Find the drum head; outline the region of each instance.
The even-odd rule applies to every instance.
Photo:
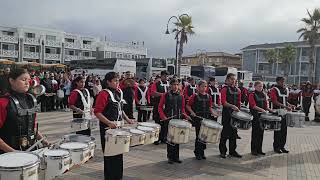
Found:
[[[68,134],[70,135],[65,135],[64,138],[65,139],[69,141],[77,142],[81,142],[88,143],[92,141],[95,141],[95,139],[96,138],[85,135],[73,134]]]
[[[60,145],[60,148],[73,150],[80,149],[84,149],[88,148],[88,145],[84,143],[78,142],[66,142],[68,143],[64,143]]]
[[[217,122],[212,120],[205,119],[201,122],[204,124],[208,127],[213,128],[222,128],[222,125],[221,124]]]
[[[150,132],[154,131],[154,128],[142,126],[138,126],[137,129],[143,131]]]
[[[10,152],[8,153],[7,153],[0,155],[0,168],[15,168],[28,167],[39,163],[39,157],[36,155],[32,153],[24,152]]]
[[[237,119],[248,121],[251,121],[253,117],[249,114],[245,112],[240,111],[238,112],[234,111],[232,114],[232,118],[233,117]]]
[[[69,155],[69,152],[65,150],[59,149],[55,149],[57,150],[50,150],[45,152],[44,155],[48,157],[64,157]]]
[[[281,117],[273,115],[272,113],[263,113],[262,115],[261,113],[260,119],[271,121],[281,121]]]
[[[122,130],[116,129],[110,129],[105,132],[108,134],[114,136],[130,136],[132,135],[128,132]]]
[[[188,122],[184,120],[178,119],[172,119],[171,121],[170,119],[169,125],[171,125],[177,127],[184,127],[191,128],[191,124]]]
[[[145,134],[145,132],[137,129],[130,129],[130,133],[135,134]]]
[[[250,113],[250,109],[245,107],[241,107],[240,110],[247,113]]]
[[[155,123],[147,122],[142,122],[138,123],[139,125],[147,127],[160,127],[160,125]]]

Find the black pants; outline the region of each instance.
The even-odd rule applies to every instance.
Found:
[[[320,121],[320,112],[317,112],[315,109],[315,121]],[[316,106],[313,108],[316,109]]]
[[[302,101],[303,110],[305,114],[305,116],[308,116],[309,114],[311,103],[311,96],[310,98],[308,97],[304,97]]]
[[[146,122],[148,118],[148,111],[146,111],[138,109],[138,122]]]
[[[119,154],[121,155],[109,156],[104,156],[104,174],[105,180],[121,180],[123,177],[123,154]],[[100,132],[101,144],[103,152],[104,152],[105,148],[105,128],[106,126],[100,124]]]
[[[251,152],[256,152],[254,153],[263,152],[262,149],[262,148],[264,133],[264,129],[261,128],[260,125],[259,117],[255,116],[252,122],[252,126],[251,141]]]
[[[159,136],[159,141],[166,142],[167,140],[168,123],[168,121],[160,121],[160,116],[158,110],[158,104],[155,103],[154,105],[153,112],[153,118],[155,122],[156,123],[160,125],[161,127],[160,133]]]
[[[276,149],[281,149],[285,147],[287,135],[287,127],[286,118],[282,117],[281,124],[281,130],[279,131],[274,131],[274,140],[273,147],[276,151]]]
[[[206,148],[206,143],[200,141],[199,136],[200,129],[201,125],[201,121],[199,121],[199,119],[194,118],[194,124],[196,132],[195,147],[194,152],[195,156],[204,156],[204,151]]]
[[[65,95],[63,101],[64,106],[67,108],[68,108],[68,101],[69,95]]]
[[[134,119],[133,114],[133,102],[128,102],[127,100],[127,104],[124,104],[123,109],[125,113],[128,117],[128,118],[133,119]]]
[[[78,131],[76,131],[76,134],[87,135],[87,136],[91,136],[91,129],[87,128],[89,129]],[[80,114],[73,114],[73,118],[82,118],[82,115]]]
[[[41,110],[42,112],[46,112],[54,110],[54,106],[55,104],[54,100],[54,96],[48,96],[42,95],[40,99],[41,101]]]
[[[179,160],[179,144],[172,144],[168,143],[167,146],[167,158],[170,160]]]
[[[237,137],[237,129],[235,129],[231,126],[230,122],[231,118],[231,110],[225,109],[223,109],[222,116],[222,122],[223,128],[221,133],[221,137],[219,145],[219,149],[221,154],[226,154],[226,153],[228,150],[226,146],[226,141],[229,140],[229,154],[233,153],[236,151],[237,143],[236,145]]]

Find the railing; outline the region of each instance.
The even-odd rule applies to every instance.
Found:
[[[65,59],[64,57],[65,61],[78,60],[79,58],[79,56],[71,55],[65,55]]]
[[[23,54],[23,58],[35,59],[39,59],[40,57],[40,53],[36,52],[29,52],[25,51]]]
[[[17,58],[18,56],[18,51],[14,50],[2,50],[1,55],[4,57],[13,57]]]
[[[46,53],[45,55],[45,59],[56,60],[60,60],[61,55],[59,54],[54,54]]]
[[[62,42],[51,40],[46,40],[45,43],[46,46],[59,47],[61,46]]]
[[[24,41],[25,44],[38,45],[40,44],[40,39],[32,38],[25,38]]]
[[[65,42],[65,48],[78,49],[80,48],[80,44],[78,43],[69,42]]]
[[[95,57],[87,56],[80,56],[80,59],[95,59]]]
[[[18,37],[14,36],[2,35],[0,35],[0,41],[2,42],[17,43],[18,43]]]
[[[82,48],[85,49],[91,50],[93,47],[91,44],[83,44]]]

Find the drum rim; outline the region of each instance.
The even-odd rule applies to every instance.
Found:
[[[89,136],[78,134],[66,134],[68,135],[64,135],[63,138],[64,142],[75,142],[86,143],[90,144],[91,143],[95,143],[96,140],[95,137]],[[90,138],[90,141],[78,141],[70,139],[70,136],[79,136],[77,137],[81,136]]]
[[[137,126],[137,129],[145,132],[151,133],[155,133],[156,131],[153,127],[143,126]],[[145,127],[150,129],[148,130],[143,130],[138,128],[140,127]],[[152,129],[152,130],[151,131],[151,129]]]
[[[238,112],[234,111],[231,113],[231,116],[232,118],[246,121],[252,121],[253,120],[253,116],[250,114],[246,112],[240,111]],[[245,119],[238,116],[235,116],[235,113],[241,113],[239,112],[244,113],[248,115],[249,115],[250,119]]]
[[[107,135],[113,135],[110,133],[108,133],[108,131],[113,130],[113,131],[117,130],[122,132],[129,133],[125,135],[117,135],[113,137],[131,137],[132,135],[128,132],[123,130],[117,129],[108,129],[107,131],[106,129],[105,137],[109,136]]]
[[[205,119],[205,117],[202,121],[202,123],[206,124],[204,123],[206,122],[210,122],[211,124],[211,122],[219,126],[219,128],[222,128],[223,127],[220,123],[213,120]],[[216,126],[207,126],[213,128],[218,127]]]
[[[146,122],[138,122],[138,125],[142,126],[151,127],[161,128],[161,125],[156,123]]]
[[[9,152],[4,154],[6,154],[11,153],[9,154],[20,153],[25,153],[33,155],[37,157],[37,158],[36,162],[30,163],[32,164],[25,165],[14,167],[6,167],[0,166],[0,170],[7,171],[18,171],[22,169],[24,170],[25,169],[30,169],[39,165],[40,165],[40,156],[34,153],[30,152],[22,151],[24,152]],[[3,154],[1,155],[0,156],[5,155]]]
[[[87,143],[75,142],[64,142],[66,143],[62,143],[59,147],[62,149],[73,152],[77,152],[89,150],[89,145]],[[66,144],[68,143],[79,143],[87,145],[86,146],[82,148],[67,149],[69,148],[67,147],[61,147],[61,145]]]
[[[188,129],[192,127],[192,124],[191,123],[186,121],[182,119],[173,119],[169,121],[169,126],[172,126],[180,128],[184,128]],[[189,126],[185,127],[187,126],[181,126],[181,124],[177,126],[177,124],[173,124],[174,122],[178,122],[179,121],[183,123],[186,123],[184,124]]]
[[[67,150],[63,149],[56,149],[54,150],[49,150],[43,153],[43,155],[45,158],[54,159],[52,160],[58,159],[62,159],[71,157],[71,153]],[[60,150],[68,152],[67,153],[67,154],[60,156],[56,155],[58,156],[52,155],[54,156],[44,154],[49,151],[55,151],[56,150]]]

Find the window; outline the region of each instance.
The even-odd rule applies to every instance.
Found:
[[[116,52],[111,52],[111,58],[116,58]]]
[[[25,51],[28,52],[36,52],[36,47],[34,46],[25,46]]]
[[[161,68],[166,68],[166,60],[164,59],[158,59],[152,58],[152,67]]]
[[[68,51],[67,49],[66,54],[67,55],[73,55],[71,56],[75,55],[75,51]]]
[[[14,51],[15,50],[15,46],[12,44],[3,44],[2,47],[3,50],[7,50]]]
[[[111,52],[105,52],[105,58],[111,58]]]
[[[54,54],[58,54],[58,50],[55,48],[46,48],[45,51],[45,53]]]
[[[74,39],[69,38],[65,38],[65,42],[74,43]]]
[[[308,48],[302,48],[302,52],[301,55],[304,56],[309,56],[310,52],[310,49]]]
[[[121,53],[117,53],[116,57],[117,55],[117,58],[123,58],[123,54]]]
[[[10,36],[14,36],[14,32],[8,31],[2,31],[2,34],[5,35]]]
[[[46,40],[55,41],[56,41],[56,36],[48,35],[46,35]]]
[[[91,41],[83,40],[83,44],[87,44],[90,45],[91,43]]]
[[[90,53],[88,52],[84,52],[81,54],[85,57],[90,57]]]
[[[25,37],[28,38],[35,38],[35,33],[25,33]]]

